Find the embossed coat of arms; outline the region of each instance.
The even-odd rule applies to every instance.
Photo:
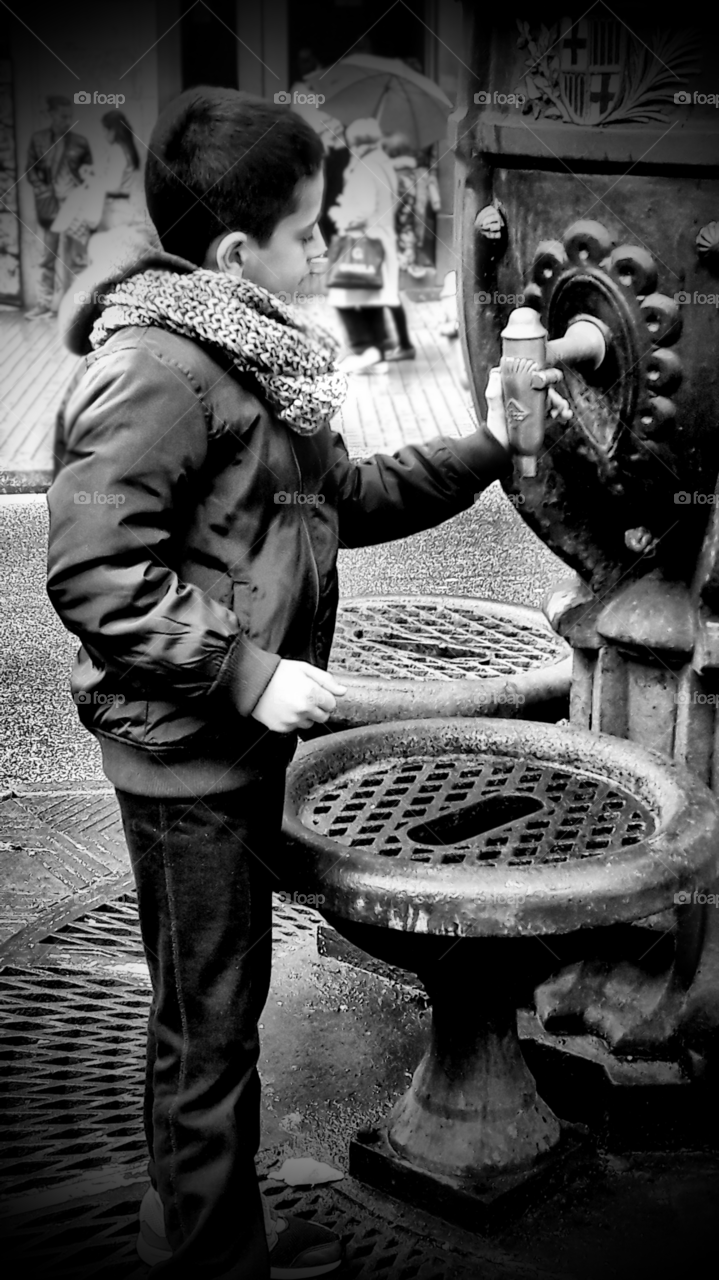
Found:
[[[532,29],[527,21],[519,20],[518,48],[528,52],[519,82],[526,98],[525,113],[574,124],[595,125],[668,120],[675,93],[700,69],[701,35],[697,32],[662,32],[645,42],[621,22],[602,9],[578,20],[567,16],[552,26]]]

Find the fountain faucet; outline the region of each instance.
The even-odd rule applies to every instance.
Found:
[[[531,477],[536,475],[536,460],[543,442],[548,389],[552,379],[547,376],[548,370],[560,361],[569,365],[588,364],[596,370],[605,359],[611,331],[601,320],[589,315],[580,314],[572,318],[563,337],[547,341],[548,335],[536,310],[530,307],[521,307],[511,312],[507,326],[502,332],[502,357],[500,363],[503,396],[511,443],[516,455],[516,465],[520,476]]]

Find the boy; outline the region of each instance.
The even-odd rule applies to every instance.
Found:
[[[199,88],[184,93],[161,115],[151,139],[146,178],[148,208],[163,247],[96,291],[70,319],[68,342],[89,358],[63,410],[64,466],[47,495],[51,514],[48,593],[64,624],[82,640],[72,685],[82,721],[100,740],[105,771],[116,788],[137,884],[142,934],[153,986],[148,1042],[145,1114],[152,1185],[143,1202],[138,1250],[159,1277],[202,1276],[248,1280],[328,1274],[340,1265],[341,1247],[331,1232],[297,1219],[271,1220],[262,1203],[253,1164],[259,1140],[258,1022],[267,994],[270,970],[272,865],[280,839],[284,776],[299,731],[326,721],[344,690],[326,671],[337,602],[336,547],[378,543],[432,526],[470,506],[478,489],[494,480],[510,461],[500,397],[491,397],[492,429],[463,440],[444,440],[355,464],[327,424],[345,394],[332,340],[310,327],[275,295],[294,292],[325,251],[317,225],[322,203],[322,144],[308,124],[290,111],[219,88]]]

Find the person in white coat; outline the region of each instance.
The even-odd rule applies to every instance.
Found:
[[[348,126],[345,134],[352,157],[346,169],[342,196],[328,213],[340,235],[353,231],[360,231],[381,243],[384,253],[382,268],[383,284],[379,289],[329,287],[328,302],[337,309],[346,333],[349,353],[341,363],[346,372],[359,372],[382,364],[388,340],[383,313],[385,307],[396,308],[400,307],[399,288],[399,270],[395,226],[395,209],[397,198],[397,177],[391,162],[381,147],[382,131],[375,119],[360,119]]]

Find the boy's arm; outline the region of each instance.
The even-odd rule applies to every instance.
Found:
[[[370,545],[404,537],[439,524],[471,506],[478,493],[507,471],[511,463],[509,453],[483,425],[473,435],[460,439],[439,437],[422,446],[405,446],[391,456],[378,454],[365,461],[350,461],[341,436],[334,436],[335,460],[330,480],[336,487],[340,544],[349,548]]]
[[[95,663],[127,677],[128,681],[190,699],[224,691],[243,716],[253,712],[280,660],[251,644],[241,633],[236,615],[194,586],[180,581],[173,567],[176,543],[182,536],[193,501],[192,484],[207,455],[208,425],[202,400],[183,371],[142,347],[101,356],[82,381],[67,406],[65,466],[49,489],[50,528],[48,594],[64,625],[80,639]]]

